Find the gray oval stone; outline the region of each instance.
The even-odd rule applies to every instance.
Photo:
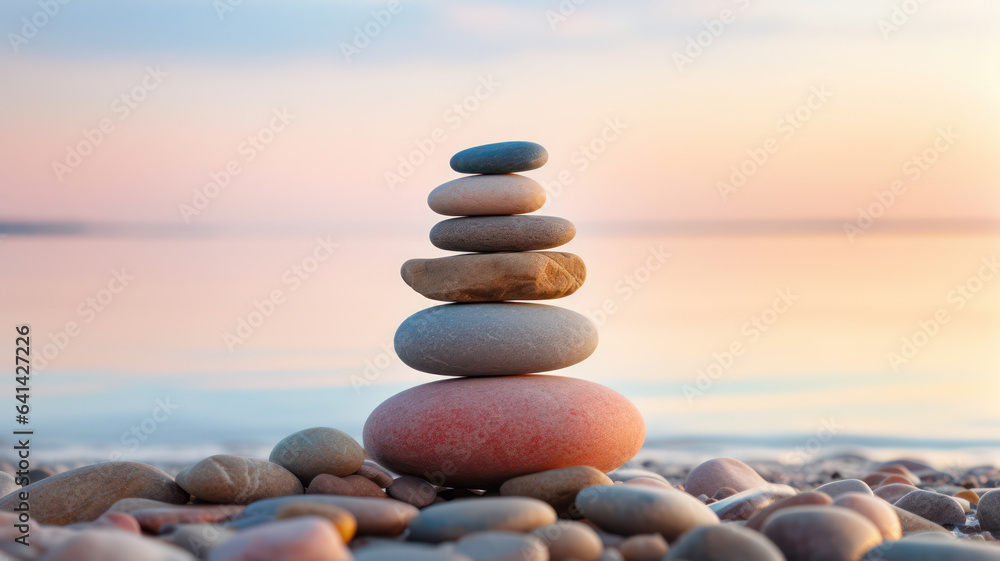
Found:
[[[500,175],[476,175],[463,177],[444,183],[433,190],[428,197],[428,206],[436,213],[449,216],[515,215],[533,212],[541,208],[546,201],[546,192],[539,183],[525,176],[514,174],[502,174]]]
[[[422,510],[409,524],[410,540],[434,543],[457,540],[467,534],[486,531],[529,532],[535,529],[555,522],[557,518],[555,510],[547,504],[536,499],[521,497],[494,497],[460,500],[432,505]]]
[[[758,532],[735,524],[702,526],[685,533],[671,548],[662,561],[784,561],[785,557],[773,543]]]
[[[684,492],[672,489],[618,484],[614,485],[596,485],[584,489],[577,495],[576,504],[583,516],[607,532],[628,536],[640,534],[660,533],[670,542],[685,532],[697,526],[720,524],[719,519],[713,511],[694,497]]]
[[[967,561],[1000,561],[1000,548],[993,544],[980,544],[966,540],[956,540],[942,534],[922,534],[894,541],[888,540],[870,550],[861,561],[940,561],[944,560]]]
[[[524,141],[507,141],[468,148],[457,153],[450,159],[450,165],[453,170],[460,173],[481,174],[505,174],[531,170],[539,168],[547,162],[548,154],[544,147],[536,143]]]
[[[586,280],[586,266],[579,256],[569,253],[544,251],[539,252],[489,253],[469,254],[429,259],[411,259],[405,262],[401,269],[401,275],[405,283],[425,297],[436,300],[452,302],[497,302],[513,300],[537,300],[561,298],[574,293]]]
[[[994,489],[982,495],[977,506],[976,516],[981,526],[984,530],[995,531],[1000,531],[1000,489]]]
[[[179,472],[176,477],[177,484],[191,495],[208,502],[245,505],[265,498],[304,494],[304,488],[298,477],[280,465],[267,461],[224,454],[209,457]]]
[[[934,523],[942,525],[947,524],[965,524],[966,518],[964,511],[960,504],[952,497],[931,491],[917,489],[905,495],[894,503],[896,507],[908,511]]]
[[[869,486],[861,480],[853,479],[846,479],[829,482],[813,490],[824,493],[835,499],[839,496],[848,493],[861,493],[870,496],[874,496],[873,492]]]
[[[458,540],[455,547],[458,552],[466,555],[476,561],[549,561],[548,549],[540,539],[532,535],[505,531],[489,531],[470,534],[463,537]]]
[[[575,237],[576,229],[572,222],[558,217],[534,215],[514,215],[512,216],[472,216],[450,219],[439,222],[430,230],[430,241],[434,246],[444,250],[470,252],[514,252],[550,249],[563,245]]]
[[[240,517],[229,525],[236,528],[247,528],[275,520],[277,512],[286,505],[293,502],[314,502],[336,506],[348,511],[354,516],[357,522],[357,534],[373,536],[396,536],[403,532],[412,519],[419,513],[418,509],[395,499],[330,495],[302,495],[266,499],[249,504]]]
[[[406,319],[396,331],[394,342],[395,351],[402,361],[412,368],[428,373],[452,376],[495,376],[528,374],[565,368],[586,359],[596,349],[598,338],[596,327],[583,315],[559,307],[524,303],[468,303],[437,306],[420,311]]]
[[[314,427],[293,433],[280,441],[273,449],[269,457],[270,461],[283,467],[297,476],[306,485],[317,475],[324,473],[342,477],[356,473],[363,466],[364,452],[361,446],[349,435],[337,429],[325,427]]]

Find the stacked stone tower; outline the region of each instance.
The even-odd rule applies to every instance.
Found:
[[[400,473],[421,476],[438,485],[484,489],[495,488],[512,477],[573,465],[588,465],[608,472],[627,462],[641,447],[646,432],[640,413],[627,399],[608,388],[575,378],[533,374],[565,368],[588,358],[597,346],[596,327],[582,315],[560,307],[511,301],[557,299],[573,293],[583,284],[587,271],[581,258],[571,253],[546,251],[571,241],[577,230],[566,219],[528,214],[541,208],[547,195],[539,183],[518,173],[538,168],[547,163],[547,151],[537,143],[503,142],[463,150],[450,159],[453,171],[470,174],[436,187],[427,198],[430,208],[439,214],[458,217],[442,221],[431,229],[431,243],[440,249],[470,253],[434,259],[412,259],[403,264],[401,275],[407,284],[427,298],[451,303],[422,310],[405,320],[397,330],[394,345],[399,358],[410,367],[427,373],[457,378],[421,385],[391,397],[371,414],[363,431],[367,453],[381,464]]]

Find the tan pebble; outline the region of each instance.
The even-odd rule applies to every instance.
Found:
[[[375,483],[366,477],[359,475],[350,475],[343,478],[328,474],[320,474],[313,479],[307,490],[308,494],[342,495],[364,497],[388,498],[385,492]]]
[[[302,494],[303,486],[297,477],[282,466],[268,461],[231,455],[217,455],[205,459],[181,471],[177,476],[177,483],[186,491],[200,499],[215,503],[244,505],[266,498]]]
[[[668,544],[660,534],[647,534],[632,536],[626,539],[620,544],[619,549],[626,561],[658,561],[668,552]]]
[[[308,484],[313,478],[322,473],[344,476],[356,473],[362,467],[365,453],[360,444],[347,434],[337,429],[326,427],[314,427],[293,433],[276,444],[268,459],[295,474],[304,484]]]
[[[851,509],[868,518],[880,531],[884,539],[897,540],[902,537],[902,530],[899,518],[888,503],[878,498],[859,493],[847,493],[837,497],[832,505]]]
[[[611,483],[610,478],[602,472],[590,466],[573,466],[569,467],[544,471],[507,480],[500,487],[500,494],[504,496],[524,496],[539,499],[549,504],[560,514],[576,514],[571,509],[579,491],[592,485]]]
[[[383,468],[371,460],[365,460],[362,466],[356,474],[366,477],[384,489],[390,486],[393,482],[393,476]]]
[[[953,496],[957,498],[965,499],[972,504],[978,504],[980,497],[975,491],[969,490],[965,490],[954,494]]]
[[[534,530],[533,534],[547,546],[549,551],[550,561],[598,561],[603,550],[602,541],[595,531],[585,524],[573,521],[558,521],[558,522],[540,527]]]

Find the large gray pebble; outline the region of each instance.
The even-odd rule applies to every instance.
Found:
[[[582,515],[602,529],[613,534],[628,535],[660,533],[670,542],[685,532],[699,526],[719,524],[719,519],[708,507],[687,493],[671,489],[619,484],[615,485],[595,485],[584,489],[577,495],[576,504]]]

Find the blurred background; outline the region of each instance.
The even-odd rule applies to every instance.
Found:
[[[580,292],[554,303],[588,315],[600,327],[601,343],[592,358],[561,373],[609,385],[635,402],[648,421],[648,444],[690,453],[755,446],[783,453],[861,446],[1000,460],[997,366],[1000,335],[1000,32],[1000,5],[979,1],[919,2],[915,0],[631,2],[582,1],[359,2],[198,0],[120,1],[17,0],[0,4],[2,134],[0,138],[0,312],[11,352],[17,324],[32,327],[32,451],[40,460],[198,458],[216,449],[264,451],[286,434],[312,425],[335,426],[358,436],[369,412],[391,394],[437,378],[408,369],[391,351],[393,332],[405,317],[432,304],[405,286],[397,270],[406,258],[441,256],[426,237],[438,217],[425,206],[430,189],[457,176],[447,160],[465,147],[506,140],[534,140],[549,149],[549,163],[527,174],[545,185],[549,199],[541,213],[569,218],[580,233],[565,249],[586,259],[590,277]],[[13,409],[14,381],[7,382],[0,404]]]

